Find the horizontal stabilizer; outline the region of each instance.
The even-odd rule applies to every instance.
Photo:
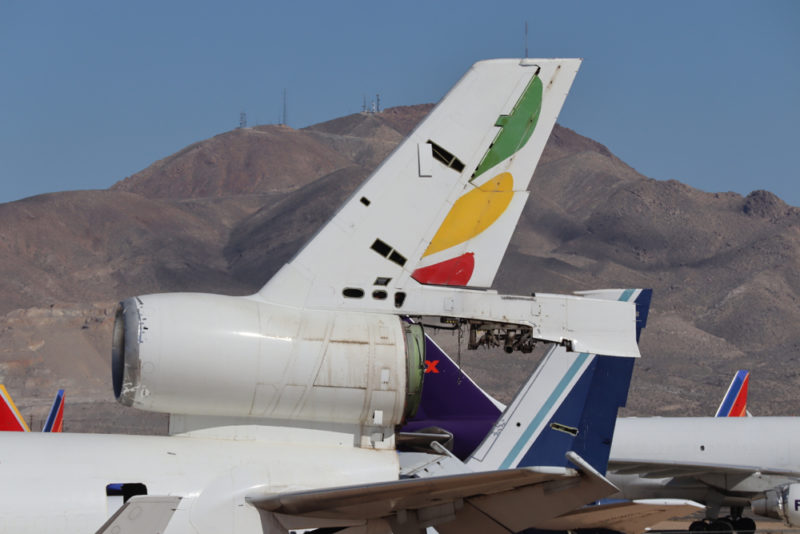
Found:
[[[158,534],[164,532],[180,502],[182,497],[172,496],[137,496],[128,500],[95,534]]]

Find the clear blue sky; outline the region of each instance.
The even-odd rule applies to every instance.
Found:
[[[516,57],[524,54],[523,22],[528,21],[530,57],[582,57],[586,59],[560,117],[560,123],[600,142],[645,175],[660,179],[676,179],[707,191],[771,190],[793,205],[800,205],[800,173],[796,162],[800,146],[800,1],[604,2],[473,1],[335,2],[73,1],[3,0],[0,4],[0,203],[55,190],[104,188],[187,145],[236,127],[242,110],[251,125],[279,120],[283,88],[288,91],[288,122],[295,129],[361,110],[364,95],[379,93],[384,107],[437,101],[474,61],[494,57]]]

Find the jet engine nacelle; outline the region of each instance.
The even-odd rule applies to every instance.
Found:
[[[114,393],[120,403],[146,410],[176,414],[247,417],[275,420],[308,421],[360,426],[362,436],[390,432],[417,408],[421,393],[424,364],[424,336],[420,326],[404,324],[396,315],[299,309],[276,305],[251,297],[232,297],[208,294],[178,293],[141,296],[125,300],[118,307],[113,334],[112,367]]]
[[[751,510],[756,514],[783,520],[787,525],[795,527],[800,527],[800,483],[794,483],[775,489],[766,491],[763,497],[751,501]]]

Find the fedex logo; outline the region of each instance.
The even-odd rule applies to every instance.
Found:
[[[424,372],[425,373],[432,373],[437,374],[440,372],[437,367],[437,364],[438,366],[440,360],[425,360],[426,368]]]
[[[795,499],[794,501],[794,505],[795,511],[796,511],[800,510],[800,499]]]

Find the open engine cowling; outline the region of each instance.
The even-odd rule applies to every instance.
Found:
[[[176,414],[251,417],[274,420],[311,421],[359,425],[364,432],[390,431],[415,411],[420,400],[424,367],[424,337],[420,327],[403,323],[398,316],[368,313],[297,309],[272,304],[254,298],[188,293],[145,295],[123,301],[118,308],[114,328],[112,355],[112,375],[115,395],[120,403],[146,410]]]
[[[766,491],[763,497],[755,500],[751,501],[751,509],[755,514],[784,520],[787,525],[795,527],[800,527],[800,483],[794,483],[775,489]]]

